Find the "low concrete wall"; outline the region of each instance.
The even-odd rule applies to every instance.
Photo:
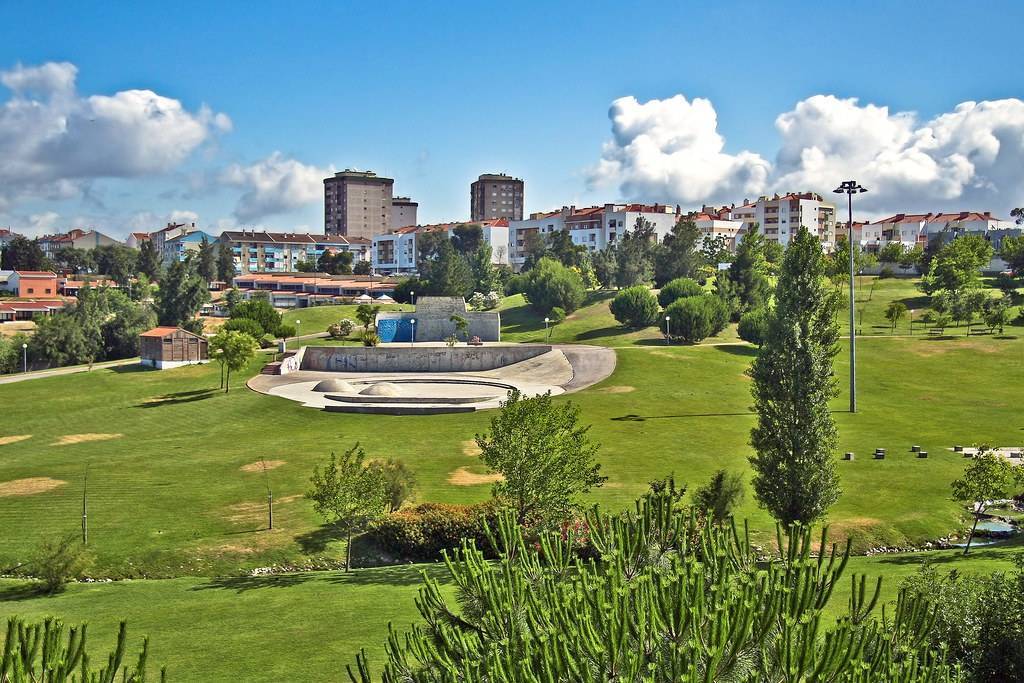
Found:
[[[516,346],[395,348],[391,347],[305,347],[300,361],[302,370],[363,373],[408,372],[464,372],[492,370],[536,357],[551,351],[551,347],[544,345],[514,345]]]

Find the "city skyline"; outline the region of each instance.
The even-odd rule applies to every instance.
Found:
[[[393,178],[400,193],[418,202],[420,223],[469,219],[468,185],[482,173],[507,173],[527,183],[524,215],[563,206],[637,201],[681,204],[684,209],[789,191],[829,192],[838,181],[854,177],[872,190],[858,203],[866,219],[903,211],[990,210],[1004,217],[1024,194],[1024,84],[1015,68],[1013,35],[984,41],[984,49],[973,49],[968,25],[1013,26],[1024,12],[1012,3],[989,5],[984,12],[950,3],[930,4],[927,20],[913,7],[860,6],[860,13],[823,15],[812,4],[792,3],[786,12],[745,3],[637,6],[650,19],[625,32],[612,5],[564,5],[556,10],[526,3],[504,13],[464,15],[456,6],[437,10],[399,3],[389,15],[370,8],[288,6],[249,16],[240,4],[166,15],[153,8],[116,8],[95,17],[76,7],[44,12],[34,8],[0,8],[0,21],[23,28],[0,48],[0,224],[31,236],[77,227],[94,228],[118,237],[175,221],[195,222],[210,232],[252,226],[272,230],[323,232],[323,178],[349,167]],[[912,51],[903,36],[891,50],[878,27],[904,26],[922,39]],[[501,18],[504,36],[489,38],[480,31]],[[609,40],[572,40],[599,27]],[[770,49],[773,36],[788,49]]]

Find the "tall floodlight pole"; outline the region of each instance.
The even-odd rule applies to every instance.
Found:
[[[848,195],[848,204],[847,239],[849,251],[849,275],[850,343],[850,386],[849,390],[850,402],[850,413],[856,413],[856,352],[855,311],[855,290],[854,286],[855,270],[855,245],[853,232],[852,209],[852,195],[867,192],[867,189],[861,186],[854,180],[848,180],[841,183],[833,192]]]

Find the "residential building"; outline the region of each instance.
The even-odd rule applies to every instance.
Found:
[[[787,245],[794,234],[803,226],[813,233],[817,235],[824,249],[831,250],[835,243],[836,219],[836,210],[834,205],[824,201],[821,195],[809,192],[799,193],[776,194],[771,197],[762,196],[755,202],[744,201],[741,206],[732,208],[730,218],[743,224],[743,232],[749,231],[756,224],[766,239],[779,242],[783,246]]]
[[[560,230],[568,231],[574,244],[584,246],[591,251],[599,251],[614,245],[628,231],[635,229],[638,220],[642,219],[652,226],[656,240],[660,242],[668,235],[680,218],[680,208],[658,204],[650,205],[638,204],[607,204],[578,209],[574,206],[564,207],[558,211],[531,214],[527,220],[509,222],[510,235],[509,252],[510,263],[517,268],[524,263],[530,235],[534,233],[545,240],[550,233]]]
[[[204,238],[211,244],[215,244],[219,237],[208,234],[201,230],[196,230],[163,240],[161,252],[161,257],[166,266],[176,261],[185,261],[189,254],[198,255]]]
[[[208,342],[206,338],[179,327],[155,327],[139,335],[140,347],[140,365],[161,369],[166,369],[208,362]]]
[[[164,228],[149,234],[149,239],[157,252],[165,262],[171,260],[165,255],[164,248],[166,241],[188,234],[197,230],[195,223],[176,223],[170,222]]]
[[[370,240],[365,238],[354,238],[345,236],[302,233],[278,233],[250,230],[224,231],[218,240],[228,245],[232,251],[236,273],[295,272],[301,262],[317,262],[325,251],[332,253],[347,251],[353,254],[353,262],[370,260]]]
[[[71,247],[81,249],[90,249],[103,246],[123,245],[119,241],[95,230],[72,229],[69,232],[42,236],[38,241],[40,247],[47,258],[53,258],[59,249]]]
[[[15,233],[8,229],[4,229],[0,228],[0,249],[4,248],[7,244],[15,238],[20,236],[19,234]]]
[[[716,208],[705,206],[698,212],[691,212],[682,216],[681,219],[693,221],[703,238],[704,242],[709,242],[717,238],[723,239],[727,249],[734,252],[741,237],[745,233],[743,221],[731,219],[731,207]]]
[[[442,232],[450,237],[453,230],[458,227],[477,225],[481,228],[483,242],[491,247],[491,262],[497,265],[509,263],[509,221],[505,219],[493,219],[485,221],[475,221],[404,227],[373,238],[371,253],[374,272],[386,274],[408,274],[416,272],[417,258],[417,237],[428,232]]]
[[[482,174],[471,185],[471,220],[479,221],[503,218],[512,221],[522,220],[524,203],[524,180],[503,174]]]
[[[0,304],[0,322],[28,321],[41,317],[50,315],[63,309],[66,303],[62,300],[16,299],[1,299]]]
[[[994,234],[998,241],[1000,231],[1012,230],[1016,227],[1012,221],[993,217],[991,212],[961,211],[918,214],[899,214],[866,224],[862,228],[860,243],[865,250],[878,251],[891,242],[901,242],[907,249],[919,245],[923,247],[934,237],[941,236],[951,239],[963,234],[983,234],[990,240]]]
[[[0,271],[0,288],[20,298],[35,298],[47,296],[58,296],[58,278],[55,272],[49,271]]]
[[[418,203],[413,201],[408,197],[393,197],[391,204],[391,210],[389,227],[393,230],[399,228],[410,226],[414,226],[418,224],[417,215],[418,207]]]
[[[325,232],[329,235],[339,235],[348,237],[372,239],[374,235],[383,234],[391,227],[393,189],[394,179],[381,177],[372,172],[347,169],[324,179],[324,206]]]
[[[143,242],[147,242],[150,241],[150,234],[145,232],[132,232],[126,239],[125,243],[128,247],[136,249],[140,248]]]

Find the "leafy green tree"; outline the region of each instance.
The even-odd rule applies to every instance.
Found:
[[[356,319],[364,326],[364,331],[368,332],[371,325],[374,325],[377,316],[381,307],[369,304],[360,304],[357,308],[355,312]]]
[[[770,307],[764,305],[746,312],[741,316],[737,326],[737,335],[743,340],[755,345],[760,346],[766,338],[769,324],[772,314]]]
[[[686,277],[679,277],[668,282],[660,289],[658,296],[658,302],[662,307],[666,307],[676,300],[683,297],[698,296],[705,294],[704,288],[693,279]]]
[[[756,229],[752,229],[743,236],[738,246],[736,256],[727,271],[720,273],[716,280],[717,293],[727,304],[731,304],[730,317],[737,321],[743,313],[766,303],[770,295],[770,284],[766,274],[767,270],[764,239]]]
[[[0,269],[7,270],[23,270],[36,271],[47,270],[52,266],[45,257],[44,253],[37,240],[30,240],[20,235],[15,235],[6,245],[0,253]]]
[[[544,257],[528,272],[523,293],[527,301],[536,312],[544,314],[557,306],[570,313],[578,309],[585,299],[585,291],[581,277],[578,273],[566,267],[556,260]]]
[[[781,264],[784,257],[784,250],[781,244],[775,240],[765,240],[763,248],[763,255],[766,262],[770,266],[777,266]]]
[[[897,301],[891,301],[885,310],[885,317],[889,322],[891,326],[891,332],[894,332],[898,322],[907,316],[907,307],[903,302]]]
[[[4,374],[13,373],[22,370],[23,364],[23,351],[22,344],[27,344],[29,341],[29,337],[21,332],[10,337],[0,337],[0,374]]]
[[[232,287],[226,291],[224,295],[224,304],[229,314],[233,313],[236,307],[243,301],[241,291],[236,287]]]
[[[54,255],[53,260],[54,266],[59,270],[78,274],[88,272],[89,269],[95,266],[90,252],[86,250],[72,247],[64,247],[57,250]]]
[[[707,294],[697,296],[683,297],[676,300],[665,309],[665,313],[670,319],[670,333],[681,338],[688,343],[698,343],[707,337],[714,336],[723,330],[728,322],[728,309],[719,297]]]
[[[498,270],[492,262],[492,247],[484,242],[476,250],[467,256],[474,283],[474,291],[484,292],[501,291],[502,287],[501,277]]]
[[[210,295],[207,287],[203,281],[196,273],[191,258],[184,261],[174,260],[167,270],[161,282],[156,302],[158,320],[159,324],[169,326],[183,326],[193,320],[203,304],[210,300]]]
[[[719,263],[730,263],[733,259],[733,253],[729,246],[729,240],[723,235],[716,235],[711,237],[704,236],[701,243],[700,251],[701,257],[704,265],[717,269]]]
[[[991,452],[987,445],[982,445],[975,456],[965,469],[963,476],[953,481],[951,485],[954,500],[970,504],[974,521],[964,549],[965,556],[968,552],[979,522],[993,501],[1010,498],[1024,487],[1024,476],[1006,459]]]
[[[138,273],[144,275],[152,281],[160,281],[163,268],[161,258],[151,240],[146,239],[139,246],[139,252],[137,264]]]
[[[139,251],[120,245],[97,246],[91,250],[91,257],[98,272],[105,274],[121,287],[128,287],[130,281],[138,271],[138,265]]]
[[[1006,325],[1010,324],[1010,308],[1012,304],[1012,296],[1005,295],[997,299],[987,299],[984,311],[983,318],[986,325],[990,331],[995,330],[1002,334]]]
[[[229,393],[231,373],[239,371],[246,367],[259,349],[259,344],[257,340],[247,333],[234,330],[223,330],[209,340],[209,352],[216,360],[222,364],[222,370],[226,371],[223,383],[224,392]]]
[[[247,317],[236,317],[228,320],[221,326],[220,330],[225,331],[236,331],[245,333],[258,340],[263,338],[267,333],[258,321]]]
[[[483,237],[483,231],[481,225],[473,223],[454,226],[451,231],[450,240],[452,245],[456,251],[463,255],[468,256],[474,253],[484,244]]]
[[[646,285],[638,285],[626,288],[618,292],[609,305],[611,313],[619,323],[628,328],[639,329],[652,326],[657,324],[659,312],[658,300]]]
[[[99,660],[106,664],[95,670],[87,654],[89,650],[85,624],[66,630],[62,621],[48,617],[41,623],[27,623],[17,617],[10,617],[7,623],[5,646],[0,653],[0,680],[4,683],[86,683],[111,683],[118,680],[127,683],[143,683],[147,680],[148,639],[144,639],[135,667],[125,664],[124,658],[127,647],[127,622],[121,622],[114,650]],[[166,680],[165,671],[161,670],[160,681]]]
[[[976,288],[980,282],[980,269],[989,263],[993,253],[992,245],[979,235],[966,235],[954,239],[942,246],[931,261],[928,273],[923,279],[922,287],[926,293],[931,294],[939,290],[945,290],[956,293],[965,289]]]
[[[977,288],[950,290],[949,304],[948,308],[950,316],[958,325],[962,322],[967,324],[966,334],[970,333],[970,325],[975,317],[984,310],[985,304],[989,296],[983,291]]]
[[[694,492],[693,505],[701,512],[709,512],[711,522],[718,525],[723,524],[731,518],[733,511],[743,500],[745,494],[742,474],[719,469],[714,473],[709,481]]]
[[[615,253],[617,260],[616,283],[618,287],[627,287],[648,283],[654,278],[654,259],[657,246],[653,226],[645,219],[639,216],[633,229],[624,233],[615,248]]]
[[[406,277],[397,282],[391,295],[398,303],[404,304],[413,303],[413,294],[417,292],[421,294],[426,293],[426,284],[418,278],[414,277]]]
[[[454,297],[468,297],[472,292],[475,285],[474,274],[465,256],[457,251],[448,240],[444,239],[436,248],[436,255],[431,259],[424,261],[419,274],[427,281],[425,294]]]
[[[233,283],[233,280],[236,275],[236,271],[232,249],[229,243],[222,238],[218,245],[217,266],[217,274],[219,280],[229,284]]]
[[[570,230],[559,230],[546,234],[546,255],[556,259],[566,266],[571,268],[580,266],[587,258],[588,250],[585,246],[575,244],[572,240]]]
[[[148,305],[143,305],[128,298],[122,291],[110,290],[104,292],[105,299],[100,330],[103,342],[103,360],[129,358],[139,355],[140,349],[139,335],[156,325],[157,321],[156,315]]]
[[[608,289],[616,286],[618,263],[614,248],[610,247],[604,250],[595,252],[592,256],[591,259],[595,277],[601,287]]]
[[[352,269],[352,273],[358,275],[372,275],[372,262],[364,260],[360,260],[355,263]]]
[[[385,485],[388,512],[397,512],[402,506],[412,496],[416,483],[414,474],[403,461],[390,458],[384,461],[375,461],[370,463],[369,468],[378,471]]]
[[[580,497],[602,484],[607,478],[600,475],[600,465],[594,461],[599,446],[588,439],[589,426],[579,427],[579,409],[570,402],[554,404],[550,392],[532,397],[525,397],[516,389],[512,389],[501,406],[500,412],[491,420],[490,431],[476,436],[481,461],[493,472],[501,475],[502,479],[493,485],[493,495],[512,509],[519,524],[534,523],[547,524],[561,522],[578,506]]]
[[[90,319],[84,315],[78,315],[72,306],[71,310],[62,311],[37,321],[36,329],[29,342],[29,354],[31,358],[45,361],[51,366],[61,366],[88,363],[92,363],[101,358],[102,350],[102,339],[98,322],[95,318]]]
[[[45,539],[38,547],[31,561],[33,572],[38,581],[40,591],[48,595],[52,595],[63,591],[67,583],[79,578],[89,565],[89,558],[80,538],[74,533],[58,537]],[[0,681],[5,680],[0,675]]]
[[[239,302],[232,307],[230,315],[232,320],[248,319],[257,323],[263,332],[257,338],[265,334],[274,334],[282,323],[282,315],[265,299],[255,299]]]
[[[900,263],[904,256],[907,250],[902,242],[893,241],[886,244],[879,252],[878,257],[880,262],[885,263]]]
[[[829,401],[837,395],[832,365],[839,336],[834,300],[826,280],[821,247],[817,238],[802,227],[786,250],[775,295],[775,306],[769,322],[767,336],[748,372],[753,381],[752,392],[758,421],[751,433],[751,443],[756,453],[750,460],[754,470],[753,487],[757,501],[784,525],[798,522],[808,524],[820,519],[841,494],[833,456],[837,441],[835,425],[829,409]]]
[[[690,220],[680,219],[664,239],[660,248],[655,249],[654,261],[654,278],[656,286],[663,287],[666,283],[679,278],[695,278],[702,266],[710,262],[703,251],[704,239],[695,223]]]
[[[466,339],[469,326],[469,324],[466,318],[457,314],[450,315],[449,321],[455,325],[455,332],[456,338]]]
[[[1003,238],[1000,251],[1000,256],[1007,264],[1015,277],[1024,277],[1024,235],[1019,236],[1007,236]]]
[[[522,250],[524,258],[523,270],[530,270],[543,258],[547,255],[547,241],[542,235],[537,232],[530,232],[525,235]]]
[[[336,275],[343,274],[353,274],[354,255],[348,250],[341,250],[334,252],[325,249],[310,272],[315,271]]]
[[[202,279],[208,283],[215,281],[217,278],[217,256],[214,245],[210,242],[206,235],[203,235],[199,247],[198,256],[197,273]]]
[[[346,571],[352,570],[352,539],[355,534],[364,532],[372,522],[382,516],[389,503],[389,490],[381,469],[368,466],[365,462],[366,454],[358,443],[338,457],[332,452],[329,460],[323,467],[315,466],[310,481],[311,486],[305,497],[312,501],[316,512],[346,536]]]
[[[855,580],[849,604],[840,619],[829,613],[834,587],[841,584],[849,553],[827,552],[827,536],[819,537],[822,557],[818,559],[810,530],[800,527],[779,534],[780,555],[764,562],[741,529],[705,525],[681,508],[671,491],[649,493],[624,514],[608,515],[594,509],[580,525],[540,534],[535,542],[507,517],[500,519],[490,535],[498,557],[491,562],[483,550],[467,542],[447,564],[448,581],[426,579],[416,604],[422,618],[407,634],[392,630],[385,645],[383,673],[375,680],[364,651],[349,674],[354,682],[491,683],[606,681],[637,683],[683,683],[787,681],[951,683],[959,677],[927,643],[936,612],[923,598],[900,593],[884,624],[871,615],[881,592]],[[594,559],[579,559],[575,554],[582,544]]]

